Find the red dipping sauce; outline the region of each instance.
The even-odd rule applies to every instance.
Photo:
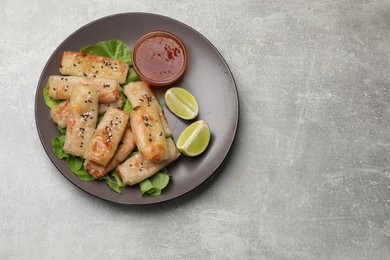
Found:
[[[186,69],[187,63],[187,51],[182,41],[176,36],[170,33],[162,31],[155,31],[146,34],[139,39],[135,44],[133,50],[133,62],[134,68],[141,79],[151,85],[158,86],[165,86],[171,84],[180,78]]]

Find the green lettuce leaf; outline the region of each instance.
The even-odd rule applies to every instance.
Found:
[[[67,158],[66,163],[68,167],[72,170],[77,171],[82,169],[83,165],[83,160],[79,157],[74,156],[70,155]]]
[[[67,165],[76,176],[80,179],[86,181],[92,181],[96,179],[86,171],[83,164],[83,160],[82,158],[71,155],[68,155],[66,162]]]
[[[131,104],[128,99],[126,99],[125,104],[123,110],[129,112],[127,113],[132,113],[130,112],[134,109],[133,108]]]
[[[103,113],[102,115],[98,115],[97,122],[97,126],[99,124],[102,119],[104,115]]]
[[[58,126],[57,127],[57,128],[63,136],[64,135],[66,134],[66,128],[62,128]]]
[[[80,52],[85,53],[94,54],[114,59],[120,60],[126,63],[130,66],[132,63],[132,55],[131,50],[128,45],[118,40],[107,40],[109,41],[104,41],[100,42],[95,45],[89,45],[81,49]]]
[[[122,188],[126,186],[122,181],[116,172],[115,171],[111,174],[112,178],[113,176],[121,189]]]
[[[57,106],[58,105],[63,102],[62,100],[58,100],[54,99],[49,96],[49,87],[47,83],[43,91],[43,95],[44,99],[46,105],[51,109]]]
[[[108,174],[106,175],[100,179],[103,180],[108,184],[108,185],[111,189],[118,193],[122,193],[122,191],[120,187],[116,181],[112,180],[112,179]]]
[[[153,185],[149,179],[147,179],[143,181],[139,184],[142,195],[147,194],[153,194],[155,191],[155,189]]]
[[[84,167],[81,167],[83,168],[79,170],[75,170],[71,169],[74,174],[80,179],[86,181],[93,181],[96,179],[86,171]]]
[[[122,193],[122,190],[120,190],[126,186],[122,181],[118,175],[115,171],[112,171],[112,172],[108,174],[101,178],[101,180],[103,180],[108,184],[111,189],[118,193]]]
[[[127,76],[126,83],[127,84],[131,82],[138,81],[140,80],[138,75],[136,73],[134,69],[135,68],[130,68]]]
[[[63,145],[62,136],[51,139],[53,140],[52,141],[52,144],[53,152],[59,159],[63,159],[68,157],[68,155],[63,149]]]
[[[167,171],[167,168],[163,168],[159,173],[157,173],[151,177],[143,181],[139,184],[142,195],[148,194],[149,195],[156,196],[160,195],[162,190],[168,185],[170,178],[170,176]]]
[[[52,141],[52,146],[54,154],[60,159],[66,159],[66,164],[75,175],[82,180],[87,181],[91,181],[96,179],[86,171],[83,164],[83,159],[66,153],[63,148],[65,140],[65,134],[62,134],[61,136],[53,138]]]

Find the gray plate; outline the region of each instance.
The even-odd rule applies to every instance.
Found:
[[[43,146],[52,162],[64,176],[79,188],[97,197],[110,201],[129,205],[158,203],[176,198],[194,189],[210,177],[224,161],[233,143],[238,126],[239,106],[237,89],[232,75],[224,59],[213,45],[199,33],[187,25],[167,17],[145,13],[124,13],[110,16],[97,20],[86,25],[77,30],[61,43],[49,59],[41,75],[36,92],[35,109],[36,125]],[[63,51],[78,51],[84,46],[111,39],[118,39],[132,46],[141,35],[154,30],[162,30],[172,32],[182,39],[187,48],[189,56],[189,61],[187,69],[183,77],[174,85],[183,87],[193,93],[198,102],[200,109],[198,119],[202,119],[209,123],[212,135],[210,143],[206,151],[198,157],[192,158],[181,157],[169,171],[172,176],[172,180],[161,196],[141,196],[138,186],[124,188],[122,194],[115,193],[102,181],[85,182],[77,178],[66,165],[64,160],[60,160],[52,153],[51,139],[60,135],[50,117],[49,109],[45,104],[42,93],[49,76],[54,75],[59,75],[59,63]],[[165,107],[166,116],[176,140],[185,127],[194,121],[185,121],[177,118]],[[155,88],[156,94],[162,101],[164,88]]]

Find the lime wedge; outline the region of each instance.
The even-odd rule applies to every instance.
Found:
[[[183,119],[190,120],[196,118],[198,114],[198,106],[197,102],[192,94],[186,90],[182,88],[178,87],[172,87],[166,91],[164,96],[166,104],[171,111],[177,116]]]
[[[177,141],[176,145],[179,151],[185,155],[191,157],[196,156],[204,152],[208,145],[210,140],[210,130],[208,125],[204,120],[200,120],[193,123],[186,128],[184,130],[179,137]]]

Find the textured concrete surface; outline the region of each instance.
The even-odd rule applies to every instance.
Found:
[[[390,50],[390,2],[375,0],[284,1],[280,0],[190,1],[37,1],[1,0],[0,5],[0,79],[1,122],[0,133],[2,141],[0,159],[0,259],[307,259],[390,259],[390,120],[390,78],[389,72]],[[47,157],[39,141],[34,121],[34,96],[40,74],[51,53],[69,34],[88,22],[110,14],[136,11],[152,12],[172,17],[193,27],[207,37],[222,53],[235,76],[241,103],[240,126],[235,144],[221,173],[210,182],[184,198],[152,207],[123,207],[97,199],[76,188],[60,174]]]

